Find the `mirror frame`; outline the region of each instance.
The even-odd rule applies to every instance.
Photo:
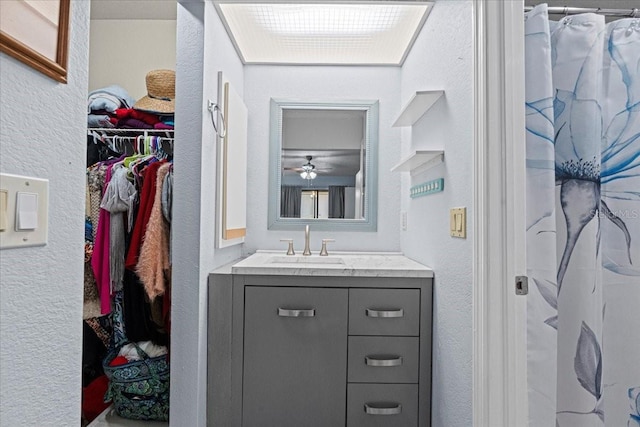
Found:
[[[67,70],[70,15],[70,6],[71,0],[56,0],[59,4],[59,15],[56,46],[56,54],[55,58],[50,58],[46,56],[5,32],[0,29],[0,50],[38,71],[61,83],[67,83]],[[23,17],[24,20],[28,21],[28,17]]]
[[[377,231],[378,183],[378,143],[379,121],[379,100],[359,100],[317,101],[282,99],[272,99],[270,105],[270,138],[269,183],[268,230],[295,230],[302,229],[304,225],[310,224],[314,230],[327,231],[364,231],[368,232]],[[336,110],[353,110],[364,111],[366,127],[365,136],[365,148],[366,152],[365,165],[365,188],[364,219],[316,219],[286,218],[280,217],[281,189],[283,109]]]

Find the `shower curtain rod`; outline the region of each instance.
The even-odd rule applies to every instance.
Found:
[[[557,14],[572,15],[584,13],[594,13],[607,16],[626,17],[640,17],[640,8],[628,9],[614,9],[594,8],[572,7],[561,7],[548,7],[548,13],[553,14]],[[532,10],[533,6],[525,6],[524,11],[527,12]]]

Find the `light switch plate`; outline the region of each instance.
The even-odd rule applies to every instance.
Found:
[[[7,216],[8,194],[8,190],[2,189],[0,191],[0,232],[6,231],[7,227]]]
[[[453,237],[466,238],[466,210],[465,206],[460,208],[454,208],[450,209],[450,235]]]
[[[47,245],[48,235],[48,180],[44,179],[8,174],[0,174],[0,191],[6,191],[6,209],[3,214],[6,226],[0,233],[0,249],[16,248]],[[22,211],[21,223],[19,223],[18,209],[20,208],[18,201],[18,193],[22,194]],[[25,210],[25,201],[27,205]]]

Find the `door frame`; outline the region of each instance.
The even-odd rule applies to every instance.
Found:
[[[526,345],[526,297],[515,295],[515,275],[526,275],[525,226],[525,132],[524,99],[524,45],[523,0],[505,1],[473,0],[474,14],[475,83],[474,88],[474,196],[473,219],[475,232],[473,270],[473,426],[512,427],[526,426],[528,421]]]

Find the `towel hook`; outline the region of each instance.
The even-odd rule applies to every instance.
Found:
[[[216,103],[208,99],[207,108],[210,113],[212,124],[216,133],[220,138],[224,138],[226,136],[226,132],[225,119],[223,113],[217,103]],[[218,121],[220,125],[220,131],[218,130],[218,126],[216,125],[214,115],[216,112],[219,114],[220,118]]]

